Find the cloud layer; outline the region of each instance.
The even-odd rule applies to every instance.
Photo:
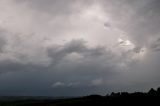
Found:
[[[159,15],[159,9],[160,2],[157,0],[123,0],[119,1],[115,0],[40,0],[1,0],[0,3],[0,78],[0,95],[41,95],[64,96],[86,95],[93,93],[105,94],[114,91],[145,91],[152,87],[156,87],[160,84],[159,74],[160,76],[159,67],[160,57],[159,53],[160,49],[159,24],[160,20]]]

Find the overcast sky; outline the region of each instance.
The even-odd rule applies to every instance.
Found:
[[[7,95],[32,96],[78,96],[92,94],[100,94],[104,95],[113,91],[127,91],[131,92],[138,91],[148,91],[151,87],[156,88],[160,85],[160,13],[160,0],[0,0],[0,95],[7,96]]]

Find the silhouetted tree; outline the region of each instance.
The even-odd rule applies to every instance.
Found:
[[[116,97],[121,95],[121,93],[120,92],[116,93],[112,92],[111,95],[112,96],[116,96]]]
[[[130,94],[127,92],[121,92],[121,96],[128,96]]]
[[[152,88],[151,88],[148,93],[150,95],[156,95],[156,90],[155,90]]]
[[[157,93],[160,97],[160,86],[157,90]]]
[[[115,96],[115,93],[113,91],[110,96]]]

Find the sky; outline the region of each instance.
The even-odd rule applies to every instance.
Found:
[[[160,8],[160,0],[0,0],[0,95],[3,96],[79,96],[93,94],[98,94],[105,95],[111,92],[126,91],[130,92],[141,91],[145,92],[152,88],[156,88],[160,86],[160,39],[160,14],[159,16]]]

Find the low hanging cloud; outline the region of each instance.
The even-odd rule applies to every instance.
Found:
[[[79,85],[79,83],[77,82],[71,82],[67,83],[61,82],[57,82],[52,85],[53,88],[66,87],[75,87]]]

